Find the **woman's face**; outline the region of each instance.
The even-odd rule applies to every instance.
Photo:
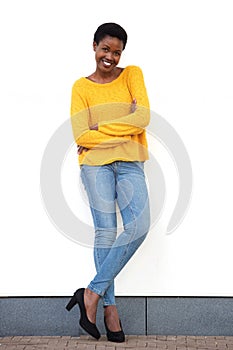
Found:
[[[98,46],[96,42],[93,43],[93,47],[95,52],[95,56],[97,67],[101,72],[105,73],[109,73],[118,65],[123,49],[123,42],[119,39],[115,37],[107,36],[106,36],[99,42]]]

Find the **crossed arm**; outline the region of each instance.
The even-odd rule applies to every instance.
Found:
[[[78,144],[77,147],[77,151],[78,155],[80,155],[84,152],[88,151],[90,149],[88,148]],[[136,111],[137,107],[137,102],[135,98],[134,98],[131,105],[130,112],[130,113],[134,113]],[[89,130],[93,130],[97,131],[99,130],[99,126],[98,123],[95,124],[89,127]],[[115,132],[114,133],[115,135]]]

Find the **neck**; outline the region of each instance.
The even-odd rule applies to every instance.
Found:
[[[98,70],[97,68],[96,71],[88,77],[89,79],[95,81],[93,82],[102,83],[107,83],[112,81],[116,79],[119,75],[122,70],[122,69],[116,67],[110,72],[105,72],[107,73]]]

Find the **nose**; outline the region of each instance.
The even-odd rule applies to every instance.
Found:
[[[113,60],[113,55],[110,51],[106,53],[105,58],[111,61]]]

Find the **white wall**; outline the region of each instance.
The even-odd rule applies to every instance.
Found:
[[[0,296],[14,296],[69,295],[78,287],[86,285],[95,273],[91,248],[75,243],[59,230],[50,219],[45,210],[40,191],[40,176],[41,162],[46,146],[55,132],[69,117],[71,87],[76,79],[91,73],[95,68],[92,46],[93,34],[99,24],[108,21],[119,22],[128,32],[129,40],[121,62],[122,67],[129,64],[140,65],[144,73],[152,109],[174,128],[183,142],[191,160],[193,176],[192,199],[184,219],[172,234],[166,235],[166,228],[180,190],[176,167],[172,158],[162,143],[152,135],[148,137],[151,154],[160,164],[166,184],[166,200],[161,218],[152,229],[147,240],[117,279],[117,295],[148,295],[233,296],[232,266],[233,262],[232,247],[232,224],[233,170],[232,166],[233,70],[232,34],[233,29],[231,0],[200,0],[120,1],[113,3],[88,0],[82,2],[75,0],[41,0],[11,0],[0,4],[1,55],[0,76],[1,102],[1,186],[0,190],[1,210],[0,264],[1,270]],[[90,220],[89,212],[82,199],[78,187],[78,170],[74,145],[68,149],[63,164],[61,180],[64,195],[71,210],[83,220]],[[79,203],[83,204],[81,213]]]

